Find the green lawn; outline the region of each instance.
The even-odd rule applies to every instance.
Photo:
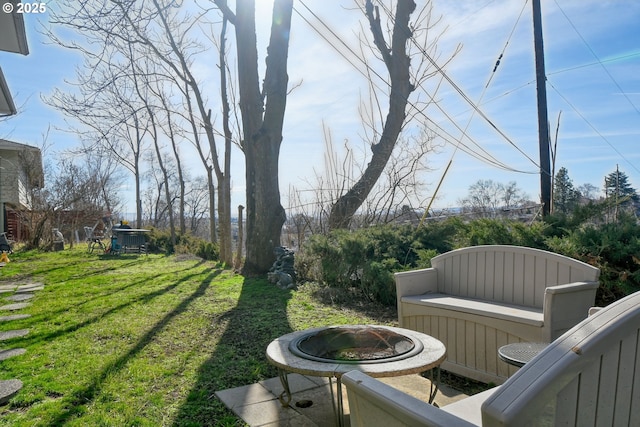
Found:
[[[0,269],[0,283],[44,282],[46,289],[36,292],[31,306],[18,312],[32,314],[31,318],[0,323],[0,331],[29,328],[28,336],[1,343],[0,348],[26,347],[28,353],[1,362],[0,379],[19,378],[25,386],[10,403],[0,408],[0,426],[234,426],[243,424],[216,399],[215,391],[257,382],[278,375],[265,358],[264,350],[272,339],[289,332],[321,325],[357,323],[393,324],[395,313],[352,297],[346,298],[308,284],[295,291],[283,291],[261,279],[249,279],[211,263],[190,257],[151,255],[124,255],[118,256],[87,254],[82,248],[54,253],[13,253],[9,264]]]

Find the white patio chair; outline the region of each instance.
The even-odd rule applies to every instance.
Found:
[[[88,246],[88,252],[91,253],[93,252],[95,248],[99,248],[101,252],[105,251],[106,247],[102,240],[104,237],[104,233],[98,233],[95,228],[90,227],[85,225],[84,229]]]
[[[581,426],[589,425],[606,426],[640,426],[640,291],[618,301],[594,313],[551,343],[548,347],[500,386],[441,408],[429,405],[358,371],[351,371],[343,376],[342,380],[347,389],[352,427],[399,426]]]

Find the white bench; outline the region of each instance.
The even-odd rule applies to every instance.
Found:
[[[585,318],[590,307],[594,305],[598,285],[599,269],[577,260],[551,252],[519,246],[491,245],[462,248],[436,256],[431,260],[432,268],[395,273],[399,323],[400,327],[415,330],[435,337],[444,343],[447,349],[447,359],[442,365],[443,369],[463,376],[488,383],[502,384],[516,369],[499,360],[497,350],[501,346],[515,342],[550,342]]]
[[[500,386],[440,408],[430,405],[358,371],[352,371],[342,376],[342,383],[346,386],[352,427],[385,427],[408,426],[416,427],[499,426],[640,426],[640,291],[618,301],[592,315],[558,338]]]

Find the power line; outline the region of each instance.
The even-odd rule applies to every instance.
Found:
[[[588,126],[592,128],[594,132],[608,144],[614,151],[634,169],[640,174],[640,170],[632,163],[600,132],[595,127],[566,97],[558,91],[558,90],[548,79],[547,82],[549,85],[573,110]]]
[[[599,60],[596,62],[589,63],[571,67],[552,72],[548,73],[547,72],[547,76],[554,75],[582,68],[584,68],[596,65],[602,65],[609,62],[614,62],[635,57],[640,56],[640,52],[635,52],[635,53],[623,55],[603,60]]]
[[[509,44],[510,40],[511,40],[524,11],[528,0],[524,4],[516,21],[499,56],[496,62],[487,82],[484,87],[482,92],[477,102],[477,105],[480,105],[484,96],[490,85],[493,79]],[[475,110],[473,110],[468,120],[462,135],[465,136],[475,114]],[[452,160],[457,150],[457,146],[452,154],[451,159]]]
[[[501,130],[485,114],[447,74],[426,51],[420,46],[411,34],[410,39],[413,43],[423,55],[456,91],[489,125],[511,145],[537,167],[540,168],[537,162],[534,160],[519,147]],[[377,0],[385,11],[389,19],[393,22],[394,18],[393,14],[381,0]]]
[[[583,42],[587,48],[593,56],[601,66],[610,79],[626,99],[635,111],[640,115],[640,111],[632,101],[616,80],[612,75],[586,40],[578,30],[577,28],[556,0],[554,1],[558,8],[564,16],[569,23],[573,29]]]
[[[463,146],[463,151],[475,158],[499,168],[515,172],[532,174],[538,172],[521,171],[513,168],[499,161],[492,156],[468,135],[466,137],[488,155],[486,156],[476,152],[464,144],[458,139],[454,137],[431,119],[420,109],[410,101],[407,103],[411,106],[432,125],[455,141],[455,143],[438,132],[434,132],[448,143],[455,146],[459,144]],[[366,69],[377,77],[387,85],[391,85],[350,47],[316,14],[306,5],[304,1],[300,0],[300,2],[315,19],[331,33],[334,38],[338,41],[356,58],[365,65]],[[382,89],[371,80],[370,77],[328,39],[326,35],[320,30],[294,6],[294,11],[335,50],[350,64],[360,73],[369,80],[375,88]],[[446,113],[438,103],[434,103],[453,125],[461,131],[462,130],[452,117]],[[428,92],[422,87],[426,94]],[[532,162],[537,166],[536,162]],[[432,96],[429,97],[433,100]]]

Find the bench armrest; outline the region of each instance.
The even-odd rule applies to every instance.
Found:
[[[561,285],[547,287],[545,291],[543,313],[544,311],[544,321],[548,342],[551,342],[557,338],[569,329],[587,317],[589,310],[594,304],[599,282],[595,281],[585,281]]]
[[[350,412],[350,422],[352,427],[361,427],[382,426],[386,427],[405,426],[428,427],[470,427],[476,425],[402,392],[359,371],[352,371],[342,376],[342,383],[346,386]]]
[[[413,295],[420,295],[429,292],[438,292],[437,279],[437,271],[433,268],[425,268],[427,269],[409,270],[411,271],[398,272],[394,274],[398,301],[404,296]]]
[[[403,296],[420,295],[430,292],[437,292],[438,288],[437,283],[437,271],[433,268],[425,268],[427,269],[409,270],[411,271],[398,272],[394,274],[396,286],[398,318],[402,327],[403,310],[402,309],[402,300]]]

